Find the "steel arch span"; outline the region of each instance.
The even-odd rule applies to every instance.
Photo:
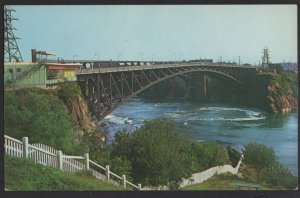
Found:
[[[176,76],[183,76],[191,79],[191,73],[199,72],[208,74],[212,74],[216,77],[225,78],[239,86],[243,86],[245,81],[249,75],[255,74],[256,68],[252,67],[230,66],[225,66],[218,64],[177,64],[169,65],[164,64],[164,65],[137,66],[105,68],[89,69],[77,71],[77,80],[80,81],[82,86],[84,95],[95,115],[97,116],[98,120],[102,120],[107,115],[117,108],[129,99],[134,96],[160,82]]]

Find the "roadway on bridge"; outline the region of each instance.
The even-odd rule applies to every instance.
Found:
[[[76,75],[83,75],[97,73],[110,73],[115,72],[130,71],[149,70],[151,69],[178,68],[198,66],[202,66],[221,67],[237,68],[250,69],[254,69],[257,67],[241,66],[224,64],[208,63],[193,63],[189,64],[183,63],[179,63],[175,64],[154,64],[150,65],[130,66],[126,66],[110,67],[106,67],[92,68],[76,70]]]

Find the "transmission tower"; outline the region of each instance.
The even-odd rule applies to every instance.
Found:
[[[263,66],[266,67],[268,66],[270,62],[270,58],[269,53],[270,52],[266,46],[263,50],[262,63]]]
[[[8,6],[4,6],[4,53],[5,53],[4,57],[4,61],[7,62],[23,62],[23,60],[16,40],[18,39],[20,39],[15,37],[13,30],[15,30],[17,29],[13,27],[12,22],[14,20],[18,20],[18,19],[13,17],[11,13],[16,11]]]

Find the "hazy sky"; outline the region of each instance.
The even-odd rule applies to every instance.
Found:
[[[218,60],[222,55],[222,60],[237,61],[239,55],[244,63],[258,63],[262,55],[262,49],[266,46],[270,49],[271,62],[297,61],[297,5],[245,5],[241,6],[225,5],[212,6],[204,5],[194,5],[178,6],[174,5],[128,6],[110,5],[97,6],[11,6],[17,11],[13,14],[20,20],[14,21],[14,25],[18,30],[14,33],[21,38],[18,42],[24,61],[31,61],[31,48],[53,52],[59,57],[69,59],[94,59],[98,59],[98,52],[100,59],[114,59],[129,59],[160,60],[211,58]]]

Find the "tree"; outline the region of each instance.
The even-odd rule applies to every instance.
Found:
[[[191,149],[190,143],[175,131],[175,124],[166,119],[155,119],[150,121],[145,121],[144,125],[132,132],[131,134],[122,132],[116,135],[116,139],[112,146],[112,153],[115,157],[119,157],[125,160],[129,160],[131,162],[133,171],[134,171],[132,175],[135,182],[139,183],[140,182],[146,185],[168,185],[172,190],[177,188],[182,178],[187,178],[191,175],[192,171],[191,167],[193,156]]]
[[[216,166],[223,165],[231,163],[230,162],[227,150],[224,148],[220,146],[214,141],[206,141],[198,143],[193,143],[193,151],[197,159],[197,172],[206,170],[207,169]]]
[[[269,148],[262,144],[254,143],[250,143],[246,145],[244,151],[243,149],[244,159],[244,163],[248,165],[254,169],[256,173],[257,177],[257,182],[259,182],[262,173],[270,167],[276,162],[276,157],[274,152],[273,149]]]

